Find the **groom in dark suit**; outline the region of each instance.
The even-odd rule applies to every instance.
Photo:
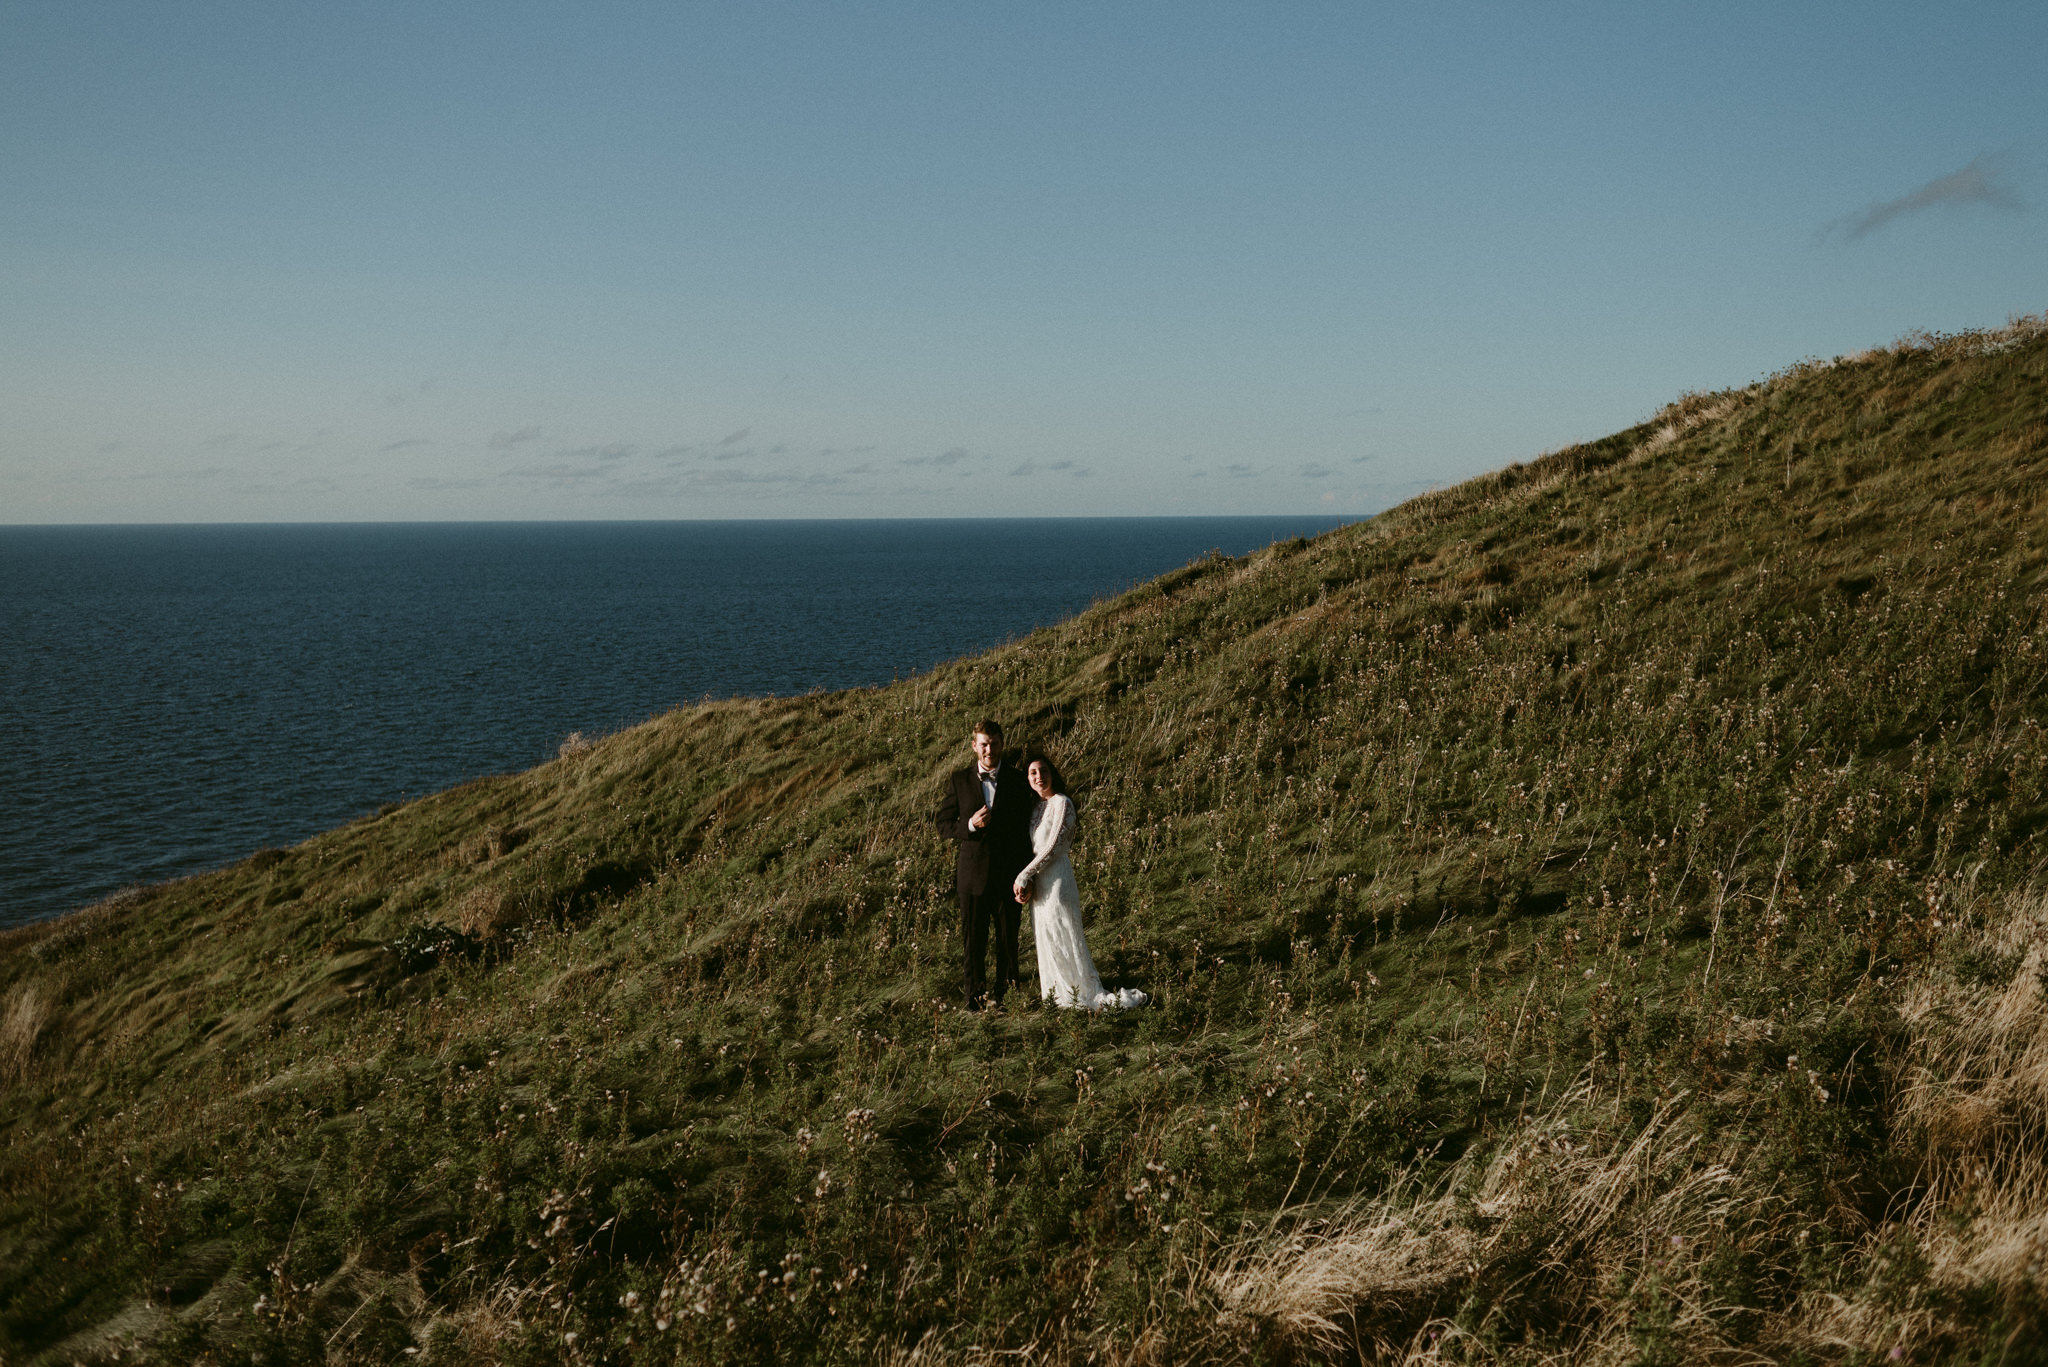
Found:
[[[1013,878],[1032,858],[1030,822],[1036,796],[1019,768],[1003,763],[1003,732],[998,722],[984,720],[976,726],[971,742],[976,764],[955,771],[949,778],[945,799],[935,819],[940,834],[957,843],[956,888],[965,946],[965,1009],[980,1010],[990,995],[983,971],[992,931],[995,944],[995,995],[998,1000],[1009,987],[1021,984],[1018,949],[1020,908],[1012,893]]]

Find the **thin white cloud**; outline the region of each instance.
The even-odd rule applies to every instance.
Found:
[[[519,428],[510,432],[497,432],[487,442],[489,448],[493,450],[509,450],[523,444],[539,439],[542,434],[542,428],[536,425]]]
[[[945,468],[955,465],[966,459],[969,454],[965,447],[956,447],[935,455],[916,457],[902,459],[899,463],[906,466],[919,466]]]
[[[240,475],[240,471],[227,466],[214,465],[193,469],[185,469],[173,467],[139,471],[132,474],[124,474],[117,477],[124,480],[162,480],[179,484],[220,479]]]
[[[595,460],[607,462],[628,458],[637,452],[637,447],[629,443],[610,443],[599,446],[592,446],[559,451],[555,453],[556,460]]]
[[[600,465],[573,465],[566,462],[549,463],[519,467],[505,472],[507,478],[546,480],[557,484],[572,483],[608,477],[609,472]]]
[[[1998,158],[1979,156],[1960,169],[1934,179],[1910,193],[1872,205],[1860,212],[1831,222],[1821,229],[1820,240],[1835,236],[1845,243],[1860,240],[1897,220],[1939,206],[1982,206],[2008,212],[2020,212],[2027,206],[2005,181]]]
[[[793,484],[806,482],[804,477],[783,473],[759,473],[731,468],[723,468],[704,472],[689,479],[688,483],[693,486],[724,487],[740,485]]]
[[[340,486],[333,481],[321,476],[306,476],[295,480],[282,482],[268,481],[256,481],[245,486],[236,492],[247,495],[275,496],[308,493],[325,493],[337,490]]]

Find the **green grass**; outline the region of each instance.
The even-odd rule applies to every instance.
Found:
[[[2043,1325],[2039,1261],[2001,1253],[2031,1219],[2021,1154],[2048,1138],[2015,1034],[1971,1035],[1990,1002],[2024,1023],[2040,998],[2037,902],[2048,821],[2047,572],[2048,335],[2027,320],[2002,334],[1926,338],[1679,403],[1647,424],[1440,492],[1315,540],[1196,563],[1013,644],[883,689],[686,707],[524,774],[465,785],[213,874],[153,887],[0,940],[0,1361],[147,1357],[170,1362],[965,1360],[1003,1350],[1078,1362],[1403,1355],[1432,1361],[1874,1359],[2024,1360]],[[1104,979],[1153,993],[1153,1009],[1099,1018],[1035,1007],[961,1015],[949,852],[929,825],[943,779],[981,714],[1059,755],[1083,809],[1076,867]]]

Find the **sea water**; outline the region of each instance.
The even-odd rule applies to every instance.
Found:
[[[289,845],[387,803],[548,759],[570,731],[599,735],[704,697],[798,693],[883,683],[1007,640],[1216,549],[1232,555],[1337,525],[1339,518],[1230,518],[80,527],[0,527],[0,927],[57,914],[129,886],[217,867],[267,845]]]

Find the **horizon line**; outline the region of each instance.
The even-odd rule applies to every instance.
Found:
[[[1370,519],[1379,513],[1306,511],[1270,513],[1084,514],[910,516],[818,516],[670,518],[319,519],[167,521],[47,522],[0,522],[0,531],[47,529],[75,529],[243,527],[500,526],[702,525],[734,523],[870,523],[1154,521],[1190,521],[1298,519],[1343,522]]]

